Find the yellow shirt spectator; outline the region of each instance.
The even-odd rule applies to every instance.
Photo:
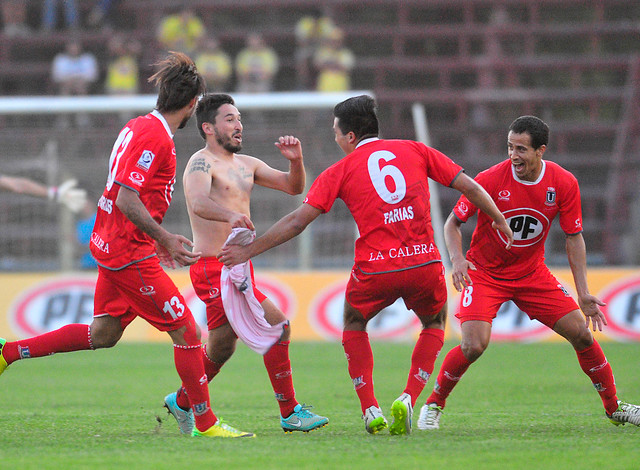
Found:
[[[165,48],[186,53],[191,53],[196,47],[200,39],[205,35],[206,31],[203,22],[195,14],[192,10],[186,9],[177,14],[165,17],[161,22],[158,29],[157,36],[159,41]]]
[[[267,92],[271,90],[273,80],[279,68],[279,60],[277,55],[274,50],[267,46],[260,35],[252,34],[247,38],[247,47],[240,52],[236,59],[236,70],[238,81],[238,91],[243,92],[252,93]]]

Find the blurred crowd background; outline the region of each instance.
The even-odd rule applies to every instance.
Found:
[[[416,138],[411,110],[414,102],[425,106],[431,144],[461,164],[471,176],[506,157],[507,126],[519,115],[536,114],[551,126],[551,141],[546,156],[575,173],[581,185],[586,241],[590,265],[637,265],[640,257],[640,2],[623,0],[455,0],[206,0],[2,0],[0,44],[0,96],[136,95],[156,92],[145,79],[153,73],[152,64],[172,49],[188,53],[206,78],[210,91],[236,93],[320,92],[370,90],[379,102],[383,138]],[[60,216],[57,208],[32,198],[5,193],[0,198],[0,270],[60,270],[60,237],[74,238],[73,268],[91,268],[84,249],[94,207],[106,180],[108,156],[118,131],[131,116],[131,112],[66,114],[0,114],[0,173],[25,176],[51,184],[74,176],[91,197],[86,211],[72,219]],[[309,180],[343,155],[333,141],[330,108],[287,111],[243,111],[245,151],[283,169],[287,164],[272,144],[280,134],[294,134],[302,139]],[[311,226],[312,255],[305,268],[350,268],[355,229],[345,208],[340,205]],[[261,232],[302,200],[257,188],[251,215]],[[257,258],[254,263],[274,269],[300,268],[298,244],[310,242],[295,240]],[[180,174],[188,157],[203,144],[192,123],[176,135]],[[179,177],[174,200],[166,220],[170,230],[190,234]],[[546,245],[549,264],[566,264],[563,235],[556,223]],[[440,202],[445,215],[452,209],[457,193],[443,189]]]

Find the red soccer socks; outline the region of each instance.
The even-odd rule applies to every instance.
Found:
[[[281,416],[286,418],[292,414],[295,407],[298,403],[295,398],[295,392],[293,384],[292,373],[289,355],[289,347],[290,341],[279,341],[273,345],[263,357],[264,363],[275,394],[276,399],[279,405]]]
[[[374,395],[373,378],[372,379],[374,361],[368,335],[366,331],[343,331],[343,339],[342,343],[346,356],[348,364],[348,371],[361,404],[363,415],[367,408],[374,406],[378,407],[378,403]]]
[[[617,410],[618,406],[616,392],[615,382],[611,367],[606,358],[598,342],[594,340],[594,343],[589,347],[581,351],[576,351],[579,363],[583,371],[588,375],[601,398],[606,411],[610,415]]]
[[[191,407],[194,413],[195,423],[198,430],[203,431],[208,429],[215,424],[217,419],[210,406],[210,402],[207,377],[205,373],[202,358],[202,354],[200,345],[194,346],[180,346],[174,345],[174,358],[176,369],[181,379],[189,398]]]
[[[45,356],[57,353],[93,349],[91,342],[89,325],[83,324],[69,324],[56,330],[33,337],[12,342],[7,342],[4,347],[3,355],[8,364],[20,359],[32,358]]]
[[[458,345],[450,351],[445,358],[439,372],[433,392],[426,401],[427,404],[434,403],[441,407],[445,406],[446,399],[471,364],[464,355],[460,346]]]
[[[412,397],[412,406],[414,406],[417,398],[422,392],[429,378],[433,371],[435,361],[444,343],[444,330],[430,328],[422,330],[413,351],[410,369],[406,387],[404,391]]]

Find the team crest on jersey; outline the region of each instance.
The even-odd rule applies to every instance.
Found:
[[[141,155],[137,163],[136,164],[137,167],[146,171],[148,171],[155,157],[155,156],[152,152],[148,150],[144,150]]]
[[[511,195],[510,191],[508,190],[500,190],[498,194],[498,199],[500,200],[507,201],[510,199]]]
[[[545,204],[551,206],[555,205],[556,201],[556,192],[555,188],[551,187],[547,188]]]

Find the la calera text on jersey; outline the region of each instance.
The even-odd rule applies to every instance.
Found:
[[[384,253],[380,251],[370,253],[369,261],[375,261],[387,259],[410,257],[434,252],[436,248],[433,243],[422,243],[390,248]],[[414,219],[414,214],[413,207],[409,205],[410,206],[400,207],[384,213],[384,224],[388,224],[406,220]]]

